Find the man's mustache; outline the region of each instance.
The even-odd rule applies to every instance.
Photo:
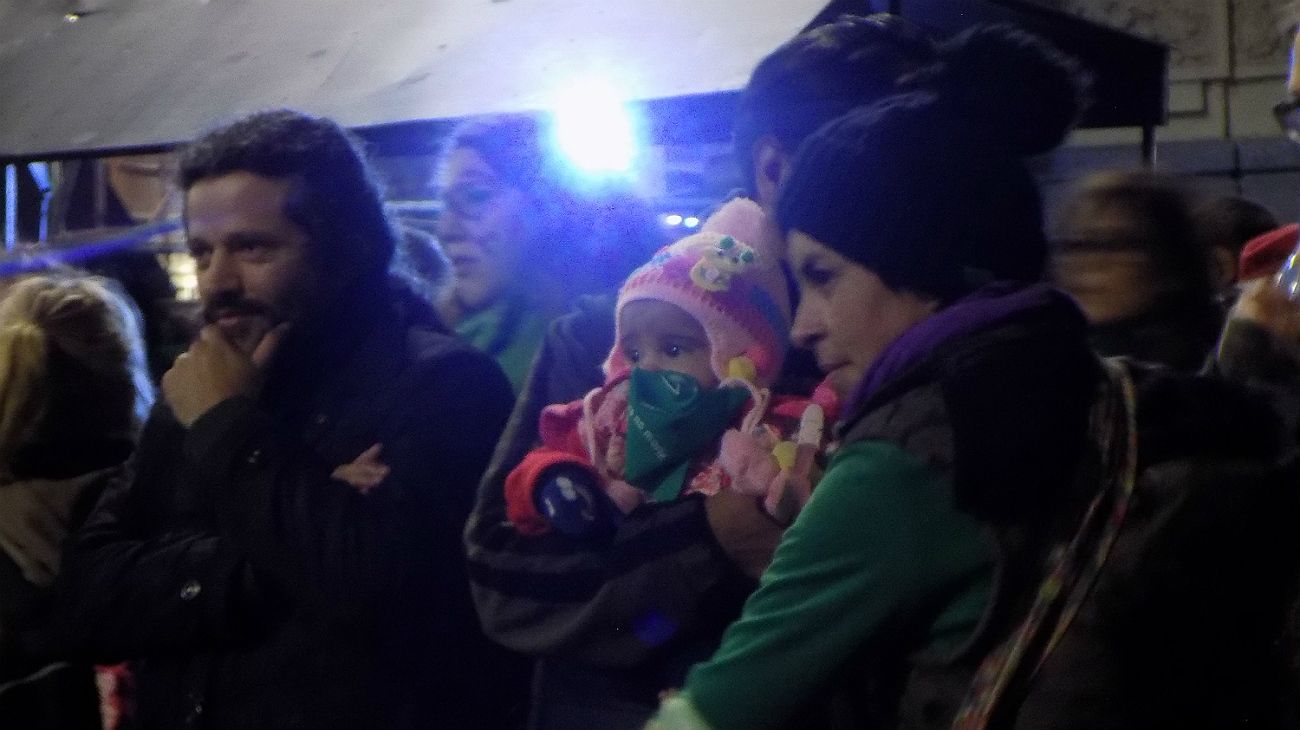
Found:
[[[211,324],[226,316],[261,316],[273,319],[273,313],[271,308],[260,302],[236,296],[218,297],[205,304],[202,314],[205,322]]]

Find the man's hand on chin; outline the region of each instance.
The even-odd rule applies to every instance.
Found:
[[[216,325],[205,326],[187,352],[180,355],[162,379],[161,385],[164,397],[178,420],[187,428],[216,405],[232,397],[241,395],[254,396],[261,387],[264,370],[271,361],[288,327],[288,323],[281,323],[264,334],[248,354],[228,339]]]

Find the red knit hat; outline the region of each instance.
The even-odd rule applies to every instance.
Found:
[[[616,316],[629,301],[652,299],[676,305],[698,320],[710,341],[712,369],[720,380],[727,378],[730,359],[744,356],[754,363],[758,387],[770,385],[779,373],[789,342],[791,311],[788,289],[780,264],[783,253],[781,238],[760,207],[749,199],[736,199],[727,203],[704,224],[700,231],[659,251],[650,261],[636,270],[624,284],[617,301]],[[607,377],[616,377],[631,367],[618,344],[621,335],[616,332],[616,342],[604,366]]]
[[[1272,276],[1278,272],[1295,249],[1300,238],[1300,225],[1293,223],[1255,237],[1246,243],[1240,256],[1238,279],[1243,281]]]

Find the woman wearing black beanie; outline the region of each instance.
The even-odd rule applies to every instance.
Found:
[[[1191,655],[1179,643],[1148,645],[1137,638],[1158,620],[1123,624],[1119,643],[1091,601],[1103,600],[1127,622],[1130,612],[1112,590],[1107,550],[1132,559],[1151,543],[1139,516],[1123,522],[1138,476],[1137,435],[1182,419],[1188,411],[1161,379],[1120,364],[1104,364],[1088,349],[1086,322],[1072,299],[1040,282],[1046,258],[1039,194],[1023,159],[1059,145],[1080,111],[1084,83],[1075,65],[1038,39],[1004,26],[975,28],[941,46],[939,63],[912,79],[916,89],[854,111],[821,129],[803,144],[777,208],[802,293],[792,338],[812,350],[843,400],[839,448],[806,508],[785,534],[771,566],[711,660],[693,668],[682,691],[667,701],[652,725],[664,729],[810,727],[807,709],[833,707],[839,726],[881,728],[1099,728],[1219,726],[1208,709],[1188,700],[1213,697],[1201,671],[1224,655]],[[1207,383],[1200,385],[1233,424],[1252,424],[1265,443],[1271,422]],[[1203,447],[1170,439],[1143,454],[1142,477]],[[1165,396],[1137,418],[1137,402],[1154,388]],[[1144,596],[1121,594],[1145,620]]]

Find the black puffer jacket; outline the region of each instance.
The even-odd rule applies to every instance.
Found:
[[[510,409],[511,389],[490,359],[421,324],[408,304],[349,302],[352,312],[317,342],[285,342],[259,400],[236,398],[221,403],[185,431],[163,406],[152,415],[133,463],[134,478],[109,488],[67,554],[62,584],[63,647],[100,660],[132,659],[137,676],[142,728],[496,728],[516,701],[513,665],[481,637],[469,598],[460,536],[476,484]],[[366,495],[330,475],[376,443],[390,476]]]

